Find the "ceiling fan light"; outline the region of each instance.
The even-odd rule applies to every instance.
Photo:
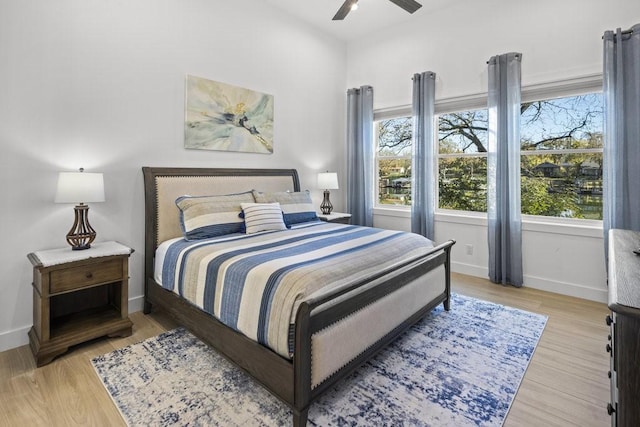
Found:
[[[358,8],[358,3],[356,2],[354,2],[351,6],[350,10],[353,11],[357,10]]]

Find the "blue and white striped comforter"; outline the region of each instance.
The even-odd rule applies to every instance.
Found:
[[[165,243],[159,247],[156,258],[156,278],[163,287],[176,293],[217,318],[223,323],[286,357],[292,357],[292,344],[290,334],[298,305],[304,300],[340,286],[347,285],[383,271],[392,271],[401,264],[424,255],[433,247],[432,242],[422,236],[404,232],[326,223],[317,223],[289,230],[248,235],[238,234],[197,241],[174,240]]]

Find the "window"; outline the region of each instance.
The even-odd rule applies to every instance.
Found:
[[[593,80],[579,92],[570,84],[541,89],[523,90],[523,102],[521,106],[521,212],[527,215],[602,220],[603,98],[599,92],[560,97],[552,96],[558,93],[582,93],[586,90],[594,91],[600,83]],[[479,107],[486,103],[486,99],[476,98],[464,102],[472,108],[457,104],[450,108],[436,103],[436,110],[455,111],[436,114],[438,146],[437,160],[438,188],[438,209],[486,213],[488,118],[487,110]],[[412,117],[406,109],[397,111],[397,117],[384,117],[375,122],[377,194],[377,206],[411,206]]]
[[[438,147],[439,205],[440,209],[449,209],[486,212],[486,155],[487,133],[487,109],[464,111],[437,116],[438,124]],[[411,206],[411,177],[412,131],[413,119],[409,116],[404,116],[375,121],[377,192],[377,206]]]
[[[602,216],[603,102],[601,92],[582,95],[522,103],[521,110],[521,209],[523,214],[559,217],[579,218],[601,220]]]
[[[440,209],[486,212],[487,206],[487,141],[488,117],[486,109],[450,113],[437,116],[438,126],[438,180],[439,190],[438,205]]]
[[[412,153],[412,117],[405,116],[377,121],[373,124],[375,128],[376,152],[375,156],[377,183],[377,205],[411,206],[411,175]]]

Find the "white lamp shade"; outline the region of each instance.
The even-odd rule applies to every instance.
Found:
[[[71,172],[60,172],[58,177],[57,188],[55,199],[55,203],[77,203],[100,202],[104,202],[105,200],[103,177],[103,173]]]
[[[338,182],[337,173],[333,172],[327,172],[323,173],[318,173],[318,188],[323,189],[329,190],[334,189],[339,189]]]

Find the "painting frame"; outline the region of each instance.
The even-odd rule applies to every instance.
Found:
[[[185,102],[184,147],[188,149],[273,154],[274,99],[272,95],[233,85],[186,74],[185,83]]]

